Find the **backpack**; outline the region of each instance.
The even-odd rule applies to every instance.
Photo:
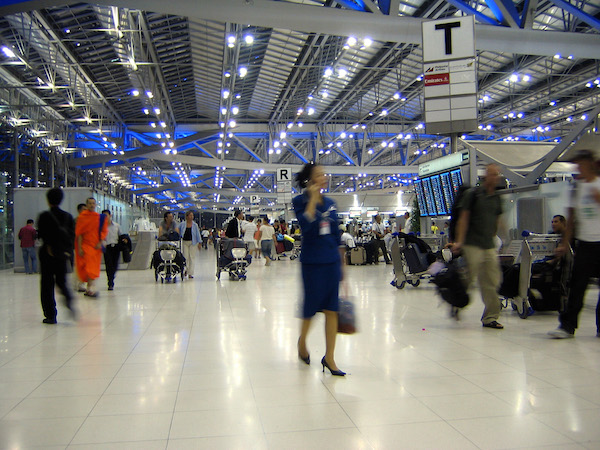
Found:
[[[465,196],[469,191],[473,190],[473,196],[470,204],[468,209],[471,209],[477,197],[478,193],[478,187],[472,188],[468,185],[462,184],[458,189],[455,199],[451,208],[451,218],[449,224],[448,232],[449,236],[449,241],[454,242],[456,238],[456,227],[461,213],[463,208],[460,207],[460,204],[463,200]]]

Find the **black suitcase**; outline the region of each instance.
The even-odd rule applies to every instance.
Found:
[[[468,293],[463,283],[455,261],[451,261],[437,274],[435,276],[432,281],[436,285],[443,300],[455,307],[462,308],[468,305],[470,300]]]
[[[528,299],[532,308],[537,311],[561,311],[563,308],[563,302],[565,298],[566,290],[562,278],[562,269],[552,264],[546,262],[532,263],[532,272]]]
[[[370,242],[363,244],[363,246],[366,252],[366,263],[369,264],[373,264],[377,262],[378,260],[378,249],[373,241],[370,241]]]
[[[503,280],[499,289],[499,295],[508,298],[516,298],[518,295],[519,282],[520,268],[520,264],[501,264],[501,268],[503,276]]]
[[[416,244],[412,243],[408,243],[404,250],[404,256],[410,272],[414,274],[423,272],[427,270],[429,266],[428,262],[427,255],[422,253]]]

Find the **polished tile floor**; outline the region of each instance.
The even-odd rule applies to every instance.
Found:
[[[58,325],[42,325],[37,276],[0,272],[0,448],[171,449],[330,449],[474,449],[513,448],[600,449],[600,339],[595,337],[594,311],[598,290],[591,288],[576,340],[549,340],[544,333],[557,326],[556,313],[539,313],[524,321],[506,309],[501,318],[505,331],[483,329],[478,320],[482,307],[478,295],[463,313],[461,322],[451,320],[429,284],[397,290],[390,286],[391,266],[346,267],[347,286],[356,303],[360,329],[356,335],[339,337],[336,360],[348,376],[341,378],[322,373],[319,361],[324,352],[323,317],[316,318],[309,343],[313,363],[309,367],[297,361],[297,302],[301,294],[298,261],[280,261],[267,268],[261,259],[250,266],[247,281],[215,280],[213,250],[198,254],[196,279],[174,284],[155,284],[152,271],[119,271],[115,291],[102,290],[100,299],[78,298],[81,319],[75,324],[61,306]]]

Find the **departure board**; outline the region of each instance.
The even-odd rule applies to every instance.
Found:
[[[459,188],[463,183],[462,177],[460,169],[457,169],[450,172],[454,194],[454,196],[456,196]]]
[[[422,216],[429,216],[446,215],[450,214],[459,188],[462,184],[462,177],[460,168],[451,171],[419,179],[415,183],[415,190],[420,210]]]
[[[441,185],[443,193],[446,206],[446,210],[449,215],[451,210],[454,203],[454,192],[451,180],[451,175],[447,172],[440,174]]]
[[[430,177],[431,181],[433,196],[435,203],[436,207],[437,215],[443,215],[447,214],[447,210],[443,193],[440,179],[440,175],[435,175]]]
[[[429,216],[437,216],[435,201],[431,182],[431,178],[425,178],[421,181],[423,182],[424,196]]]
[[[421,216],[425,216],[429,215],[428,210],[426,205],[425,196],[421,180],[417,180],[414,184],[418,203],[421,215]]]

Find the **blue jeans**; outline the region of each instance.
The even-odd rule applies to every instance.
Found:
[[[25,268],[25,272],[28,274],[37,272],[37,262],[36,251],[35,247],[28,247],[26,248],[22,248],[22,252],[24,263]],[[29,259],[31,259],[32,266],[30,271]]]
[[[273,245],[273,241],[271,240],[262,240],[261,243],[261,250],[263,254],[264,257],[274,261],[275,260],[272,256]]]

